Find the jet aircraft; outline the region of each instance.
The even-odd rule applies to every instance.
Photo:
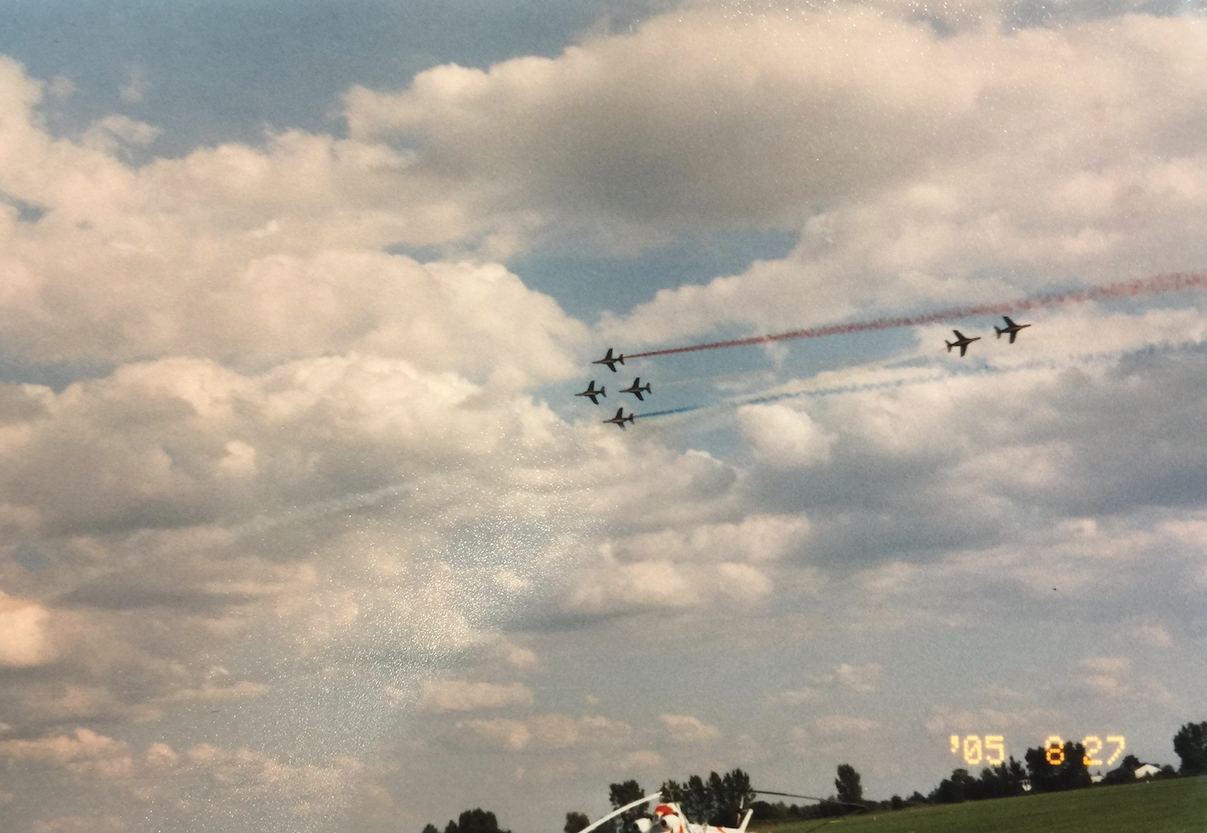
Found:
[[[633,384],[628,388],[621,391],[623,393],[631,393],[635,395],[639,401],[644,401],[642,394],[643,391],[647,393],[652,393],[651,387],[651,383],[647,383],[644,387],[640,385],[640,378],[636,377]]]
[[[592,363],[605,365],[614,372],[617,372],[615,367],[616,363],[624,365],[624,356],[622,353],[617,357],[613,357],[613,348],[608,348],[606,355],[600,360],[593,361]]]
[[[598,390],[594,390],[594,380],[592,380],[586,390],[575,394],[575,396],[589,397],[594,404],[599,404],[598,401],[597,396],[602,396],[606,397],[606,390],[603,386]]]
[[[956,337],[956,342],[945,341],[949,354],[953,347],[959,347],[961,358],[965,355],[968,345],[977,340],[980,340],[980,337],[974,337],[970,338],[966,337],[957,330],[952,330]]]
[[[632,412],[626,417],[623,414],[623,407],[617,409],[615,417],[605,420],[601,422],[614,424],[623,430],[626,422],[633,423],[635,416]]]
[[[1002,328],[994,327],[998,339],[1004,333],[1009,333],[1009,343],[1014,344],[1017,333],[1022,329],[1031,326],[1030,324],[1017,324],[1007,316],[1003,316],[1007,326]]]

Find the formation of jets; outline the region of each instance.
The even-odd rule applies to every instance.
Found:
[[[1010,317],[1002,315],[1007,326],[1001,327],[993,326],[998,339],[1004,334],[1009,334],[1009,343],[1013,344],[1018,333],[1021,329],[1031,326],[1030,324],[1017,324]],[[965,356],[966,351],[969,345],[982,337],[966,337],[958,330],[952,330],[957,340],[953,341],[945,341],[949,354],[954,346],[959,348],[961,357]]]
[[[635,377],[633,384],[619,392],[634,394],[639,401],[644,401],[643,393],[652,395],[652,385],[648,382],[643,386],[640,382],[640,377]],[[624,354],[614,355],[614,348],[609,348],[603,358],[592,362],[592,364],[603,364],[616,373],[616,364],[624,364]],[[606,388],[601,385],[597,390],[593,379],[585,390],[574,395],[590,398],[593,404],[599,404],[599,397],[606,397]],[[621,429],[634,422],[635,414],[631,412],[626,416],[622,405],[617,411],[615,416],[602,422],[618,425]]]
[[[1003,327],[993,326],[998,340],[1004,334],[1008,335],[1010,344],[1014,343],[1017,335],[1021,330],[1032,325],[1017,323],[1007,316],[1003,316],[1005,323]],[[953,330],[955,341],[945,341],[948,353],[954,348],[959,348],[959,355],[964,358],[969,345],[982,338],[979,336],[967,337],[958,330]],[[640,401],[644,401],[643,394],[652,394],[652,385],[648,382],[643,386],[638,375],[628,388],[621,389],[620,392],[632,394]],[[609,347],[604,357],[591,363],[607,366],[612,372],[617,372],[616,364],[624,365],[625,354],[614,355],[614,349]],[[631,412],[625,415],[623,406],[617,409],[615,416],[601,422],[615,425],[623,430],[635,420],[635,414]],[[600,397],[606,397],[606,389],[602,385],[596,390],[595,380],[591,380],[586,390],[574,395],[590,399],[593,404],[598,405]]]

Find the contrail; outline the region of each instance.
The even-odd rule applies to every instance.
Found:
[[[1014,301],[955,307],[914,316],[890,317],[808,328],[794,331],[630,354],[626,358],[651,357],[835,335],[915,326],[974,317],[1007,314],[1060,305],[1183,291],[1207,287],[1207,273],[1173,273],[1068,292],[1042,294]]]
[[[951,371],[936,370],[925,373],[871,382],[828,386],[734,398],[707,404],[694,405],[634,415],[638,419],[667,416],[717,408],[765,404],[798,398],[815,398],[892,389],[940,382],[963,377],[990,376],[1037,370],[1059,370],[1075,366],[1085,366],[1100,362],[1115,361],[1128,356],[1167,354],[1179,351],[1193,351],[1207,349],[1207,345],[1199,342],[1190,342],[1120,351],[1107,351],[1068,356],[1063,359],[1039,358],[1017,364],[1000,366],[986,365]]]

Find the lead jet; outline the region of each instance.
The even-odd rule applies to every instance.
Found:
[[[636,377],[632,386],[621,391],[623,393],[631,393],[635,395],[639,401],[644,401],[643,399],[642,392],[652,393],[651,387],[651,383],[647,383],[644,387],[640,386],[640,378]]]
[[[593,404],[599,404],[598,401],[597,396],[602,396],[606,397],[606,390],[603,386],[598,390],[594,390],[594,380],[592,380],[589,385],[587,390],[579,393],[576,393],[575,396],[581,396],[590,398]]]
[[[617,357],[613,357],[613,348],[608,348],[606,355],[600,360],[593,361],[592,363],[605,365],[615,373],[616,371],[615,363],[624,364],[624,355],[622,354]]]
[[[952,330],[956,337],[956,342],[945,341],[949,354],[953,347],[959,347],[961,358],[965,355],[968,345],[977,340],[980,340],[980,337],[967,338],[957,330]]]
[[[1007,316],[1003,316],[1007,326],[1002,328],[994,327],[998,339],[1004,333],[1009,333],[1009,343],[1014,344],[1017,333],[1022,329],[1031,326],[1030,324],[1017,324]]]
[[[616,425],[623,430],[625,429],[625,422],[632,423],[634,422],[635,415],[631,412],[626,418],[623,414],[623,407],[617,409],[616,415],[613,418],[601,421],[603,422]]]

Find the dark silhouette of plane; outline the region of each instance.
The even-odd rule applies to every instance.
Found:
[[[949,354],[953,347],[959,347],[961,358],[965,355],[968,345],[977,340],[980,340],[980,337],[974,337],[970,338],[966,337],[957,330],[952,330],[956,337],[956,342],[945,341]]]
[[[621,391],[623,393],[631,393],[635,395],[639,401],[643,401],[642,391],[648,393],[652,393],[651,387],[651,383],[647,383],[644,387],[640,386],[640,378],[636,377],[632,386]]]
[[[1017,324],[1007,316],[1003,316],[1007,326],[1002,328],[994,327],[998,339],[1004,333],[1009,333],[1009,343],[1014,344],[1017,333],[1022,329],[1031,326],[1030,324]]]
[[[614,372],[617,372],[615,365],[617,363],[624,365],[624,355],[622,354],[617,357],[613,357],[613,348],[608,348],[606,355],[601,360],[597,360],[591,363],[605,365]]]
[[[594,390],[594,380],[592,380],[589,385],[586,391],[574,394],[577,396],[589,397],[594,404],[598,404],[597,396],[602,396],[606,397],[606,390],[603,386],[598,390]]]
[[[605,423],[609,423],[614,424],[623,430],[625,429],[625,422],[633,423],[635,416],[632,412],[626,418],[623,414],[623,407],[617,409],[615,417],[602,421]]]

